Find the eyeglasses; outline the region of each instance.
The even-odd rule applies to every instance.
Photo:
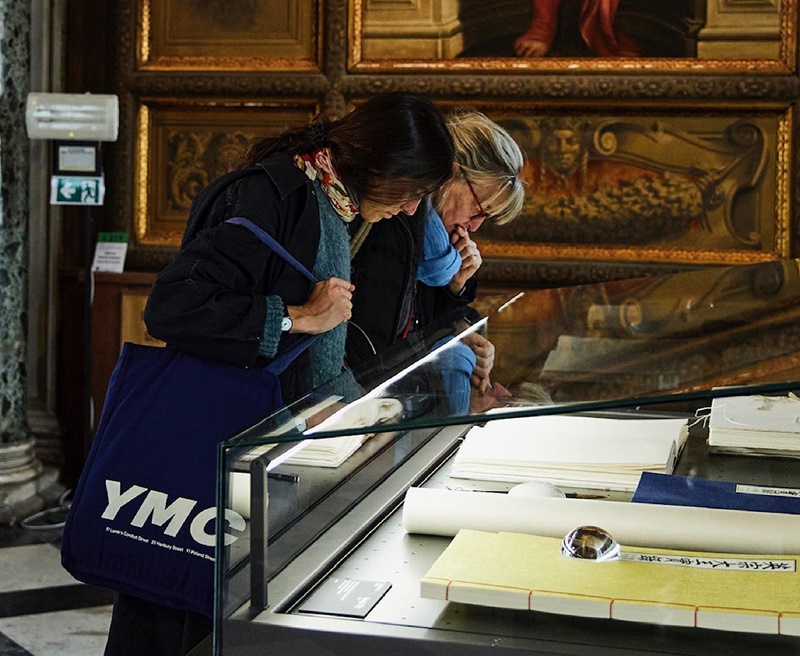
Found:
[[[491,219],[490,215],[483,207],[470,180],[464,175],[464,180],[468,187],[479,210],[479,214],[471,218],[475,219],[479,218],[484,219]]]

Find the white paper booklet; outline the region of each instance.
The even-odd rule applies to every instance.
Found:
[[[395,421],[401,415],[403,407],[401,401],[388,397],[383,398],[361,399],[340,409],[318,425],[304,432],[305,435],[311,435],[317,432],[367,427],[390,421]],[[362,434],[307,440],[304,448],[287,460],[287,464],[326,467],[338,467],[375,433]]]
[[[712,402],[709,423],[709,446],[712,451],[752,455],[791,457],[800,457],[800,398],[791,393],[787,395],[774,396],[754,395],[714,398]]]
[[[361,428],[397,420],[403,409],[402,402],[393,398],[376,398],[372,399],[361,399],[348,405],[343,405],[332,411],[326,419],[303,433],[307,436],[318,432]],[[373,433],[304,440],[302,449],[284,462],[289,465],[301,465],[321,467],[337,467],[347,460],[374,433]],[[341,397],[333,396],[295,417],[270,435],[281,435],[298,426],[298,420],[306,420],[318,412],[330,408],[339,401]],[[240,459],[250,461],[273,448],[275,444],[265,444],[254,448]]]
[[[480,489],[483,481],[487,490],[498,490],[497,483],[504,483],[509,487],[527,481],[542,481],[566,487],[611,490],[634,491],[642,471],[671,473],[688,434],[687,419],[623,419],[599,417],[555,415],[495,420],[468,432],[454,459],[450,476],[452,488],[470,480],[472,489]]]

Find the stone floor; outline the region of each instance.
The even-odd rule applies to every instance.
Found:
[[[59,503],[50,501],[47,511],[26,515],[27,519],[0,526],[0,656],[102,656],[111,616],[111,591],[81,584],[60,566],[61,523],[65,514]],[[21,508],[17,505],[4,508],[13,508],[17,514]]]

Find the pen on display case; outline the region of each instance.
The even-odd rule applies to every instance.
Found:
[[[300,478],[297,474],[286,473],[272,472],[268,472],[267,475],[268,479],[281,481],[292,482],[294,483],[299,482]]]

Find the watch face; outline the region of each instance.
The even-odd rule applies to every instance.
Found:
[[[285,316],[282,320],[281,327],[281,332],[289,332],[293,326],[292,320],[289,316]]]

